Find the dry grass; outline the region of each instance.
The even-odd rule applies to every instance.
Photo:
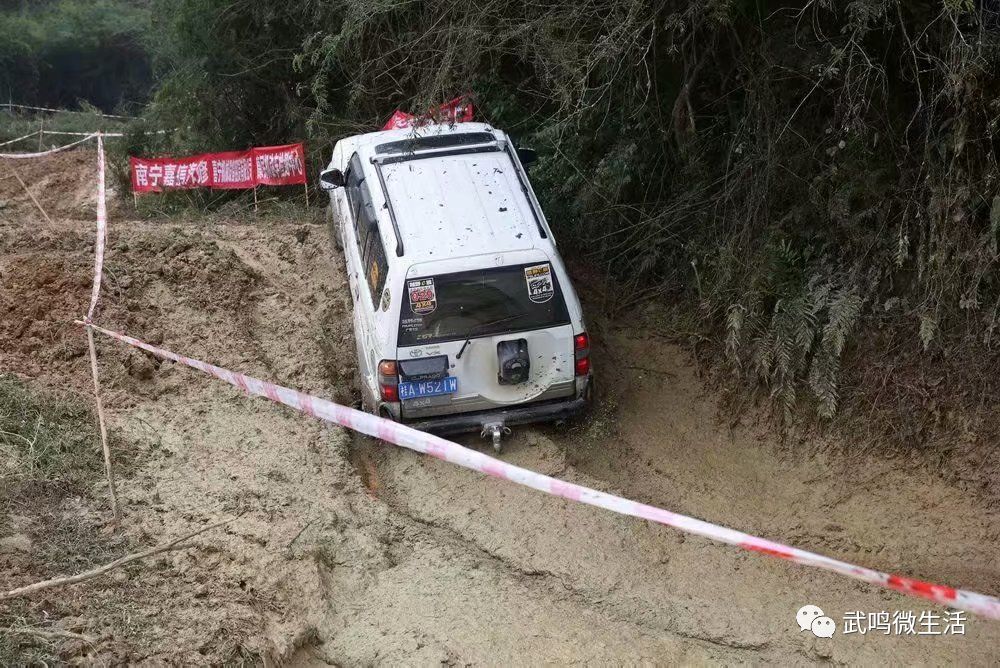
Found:
[[[102,516],[91,510],[107,506],[102,485],[102,462],[95,422],[90,409],[78,401],[38,390],[9,374],[0,376],[0,539],[15,542],[19,547],[0,547],[0,590],[65,573],[72,573],[111,560],[128,551],[129,543],[122,535],[104,531]],[[53,596],[13,601],[0,606],[0,666],[60,661],[60,651],[82,652],[84,642],[51,626],[54,620],[79,614],[66,597]],[[134,452],[117,438],[112,445],[121,461],[135,460]],[[34,633],[11,630],[25,627],[43,631]]]
[[[88,471],[100,469],[100,460],[94,457],[94,424],[90,410],[80,403],[32,392],[25,383],[10,375],[0,375],[0,478],[5,484],[0,489],[0,499],[9,494],[10,482],[52,479],[75,480],[87,476]]]

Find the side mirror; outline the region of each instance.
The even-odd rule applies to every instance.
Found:
[[[320,188],[325,191],[330,191],[345,185],[345,178],[343,172],[340,170],[335,168],[322,171],[320,175]]]
[[[537,153],[534,149],[528,148],[522,148],[518,147],[517,152],[518,156],[522,164],[526,167],[537,160]]]

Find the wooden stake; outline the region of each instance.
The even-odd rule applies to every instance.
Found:
[[[44,117],[40,117],[40,127],[39,134],[38,151],[41,152],[43,148],[44,126]]]
[[[100,391],[96,352],[92,327],[86,327],[90,358],[99,427],[105,464],[106,473],[113,513],[115,526],[119,526],[121,517],[116,491],[116,486],[107,438],[107,434]]]
[[[20,177],[13,169],[12,167],[8,167],[10,173],[19,183],[28,195],[31,200],[42,214],[51,227],[54,227],[54,223]]]
[[[254,197],[255,213],[259,212],[258,211],[258,198],[257,189],[256,185],[253,189]]]
[[[306,208],[310,207],[309,206],[309,198],[308,181],[304,181],[305,195],[305,200]]]
[[[15,598],[51,588],[82,582],[101,575],[132,562],[150,557],[160,553],[176,549],[184,549],[182,543],[205,532],[232,522],[242,515],[207,526],[178,538],[170,542],[141,552],[133,553],[99,567],[71,576],[58,577],[28,585],[5,592],[0,592],[0,601]]]

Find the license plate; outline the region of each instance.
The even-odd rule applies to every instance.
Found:
[[[451,394],[457,392],[457,378],[448,376],[442,379],[426,381],[412,382],[403,382],[399,383],[398,391],[400,400],[406,400],[424,397]]]

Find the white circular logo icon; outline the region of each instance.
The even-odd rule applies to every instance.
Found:
[[[833,619],[825,615],[823,611],[818,606],[812,605],[805,605],[800,608],[796,614],[796,621],[801,631],[810,630],[816,637],[827,638],[832,638],[836,629],[836,624]]]

